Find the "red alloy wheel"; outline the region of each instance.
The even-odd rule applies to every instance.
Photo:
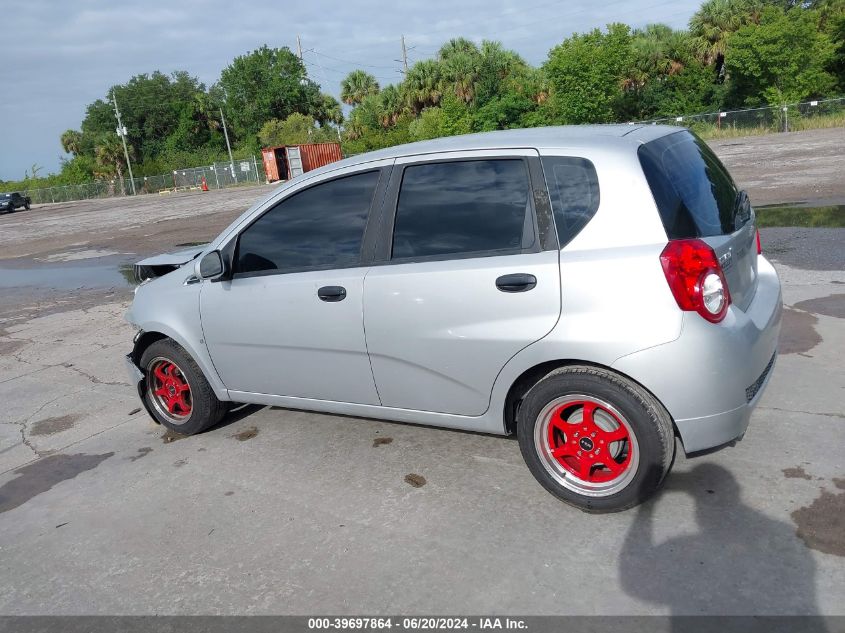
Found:
[[[192,413],[192,401],[190,385],[181,369],[169,359],[157,358],[150,365],[150,382],[149,391],[152,396],[153,402],[157,409],[170,420],[176,422],[184,422]]]
[[[594,397],[576,394],[560,397],[547,404],[538,417],[534,435],[537,452],[545,469],[562,486],[580,494],[598,497],[611,495],[624,489],[635,475],[639,464],[639,451],[637,439],[631,426],[622,413],[609,403]]]
[[[609,415],[617,422],[618,426],[615,430],[607,431],[596,424],[594,415],[599,405],[593,401],[587,400],[570,402],[560,406],[553,412],[548,429],[548,439],[552,457],[558,461],[566,470],[582,480],[595,483],[603,483],[619,477],[630,465],[631,452],[627,451],[621,461],[609,451],[614,442],[630,441],[629,431],[612,412],[602,408],[603,412]],[[574,407],[582,407],[582,418],[580,422],[570,423],[563,416]]]

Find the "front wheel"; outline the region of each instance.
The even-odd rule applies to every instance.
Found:
[[[162,339],[151,344],[142,355],[140,364],[146,378],[144,398],[156,421],[175,432],[186,435],[196,434],[218,423],[226,413],[226,405],[217,399],[199,367],[183,348],[170,339]]]
[[[596,513],[622,511],[643,502],[659,488],[670,468],[674,457],[674,436],[671,418],[659,402],[642,387],[623,377],[601,368],[582,366],[570,366],[555,370],[538,382],[525,397],[518,413],[517,433],[522,454],[533,475],[549,491],[560,499],[585,511]]]
[[[26,210],[30,210],[31,207],[29,202],[28,202],[24,204],[24,209]]]

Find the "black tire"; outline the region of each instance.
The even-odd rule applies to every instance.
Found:
[[[171,339],[161,339],[151,344],[142,354],[140,366],[145,375],[145,386],[144,397],[148,409],[156,421],[175,432],[185,435],[196,434],[219,423],[227,412],[227,404],[218,400],[199,367],[187,352]],[[169,369],[166,362],[176,366],[175,370],[170,369],[176,383],[182,379],[188,386],[190,410],[187,416],[182,408],[172,413],[166,410],[167,404],[162,401],[169,396],[156,396],[153,392],[156,386],[163,390],[165,386],[154,374],[155,368],[161,368],[166,375]]]
[[[24,209],[26,210],[30,210],[31,206],[29,202],[27,202],[26,204],[25,202]]]
[[[588,366],[568,366],[554,370],[536,383],[524,398],[517,415],[517,433],[521,451],[528,468],[543,487],[563,501],[590,513],[618,512],[639,505],[658,490],[672,466],[675,448],[673,423],[667,411],[650,393],[629,379],[604,369]],[[579,406],[580,401],[591,401],[599,414],[589,413],[590,423],[597,418],[605,426],[616,425],[606,438],[621,434],[625,437],[618,441],[607,440],[606,457],[616,460],[612,467],[620,469],[620,474],[606,483],[600,481],[602,477],[610,477],[615,474],[601,463],[581,461],[572,451],[581,457],[586,442],[588,459],[599,460],[591,455],[595,441],[595,455],[600,454],[595,432],[589,437],[567,429],[580,430],[581,421],[588,415]],[[555,452],[563,451],[564,456],[552,455],[551,438],[560,438],[554,448]],[[587,476],[583,478],[569,472],[583,468]],[[600,438],[609,431],[594,427]],[[618,454],[611,458],[611,445]],[[561,417],[569,411],[574,411],[568,418]]]

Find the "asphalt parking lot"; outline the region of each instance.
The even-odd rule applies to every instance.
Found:
[[[168,434],[149,420],[125,378],[122,363],[133,333],[123,319],[130,294],[118,266],[142,254],[212,237],[264,189],[188,195],[170,200],[105,201],[62,209],[34,209],[30,228],[24,214],[0,217],[3,276],[48,269],[39,279],[90,266],[97,281],[0,286],[0,556],[0,614],[304,614],[313,613],[678,614],[845,614],[841,591],[845,583],[845,371],[841,358],[845,343],[845,229],[818,229],[786,254],[771,253],[782,280],[786,311],[781,349],[771,382],[742,442],[726,450],[689,459],[679,454],[665,489],[650,503],[616,515],[586,515],[555,500],[530,476],[513,439],[266,407],[242,407],[211,431],[188,439]],[[800,249],[821,249],[836,265],[814,266]],[[845,200],[842,183],[825,183],[824,197]],[[764,250],[768,239],[790,243],[790,234],[762,231]],[[795,188],[784,192],[782,202],[809,199]]]

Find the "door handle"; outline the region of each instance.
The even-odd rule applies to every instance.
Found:
[[[326,286],[319,288],[317,294],[322,301],[331,302],[336,302],[341,301],[346,298],[346,289],[341,286]]]
[[[517,273],[500,276],[496,280],[496,285],[499,290],[510,293],[519,292],[524,292],[532,289],[537,285],[537,280],[534,275],[522,273]]]

